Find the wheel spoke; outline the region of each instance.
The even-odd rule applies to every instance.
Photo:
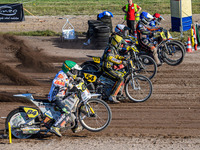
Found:
[[[101,100],[92,99],[88,101],[86,105],[88,105],[80,109],[87,109],[88,106],[88,111],[89,115],[87,116],[83,114],[82,115],[82,111],[79,111],[79,114],[80,122],[83,126],[85,128],[89,130],[90,131],[97,132],[102,130],[109,125],[109,124],[111,120],[111,112],[109,107],[105,102]],[[82,117],[85,116],[84,118]]]
[[[130,80],[130,77],[126,84],[125,89],[126,94],[130,100],[134,101],[135,102],[141,102],[145,101],[151,96],[152,92],[152,85],[150,80],[144,76],[139,75],[135,75],[132,80],[131,78]]]

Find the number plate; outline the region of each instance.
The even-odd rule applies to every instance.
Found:
[[[96,63],[100,63],[100,57],[93,57],[93,61]]]
[[[164,41],[165,40],[167,39],[164,32],[161,32],[160,34]]]
[[[88,73],[84,73],[85,80],[86,78],[88,82],[95,82],[97,78],[96,76]]]
[[[86,90],[81,93],[82,100],[85,101],[91,98],[91,94],[87,88]]]

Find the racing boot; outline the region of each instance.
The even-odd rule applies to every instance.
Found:
[[[78,126],[74,128],[72,128],[72,132],[75,133],[79,132],[83,130],[83,127],[82,126]]]
[[[109,101],[113,102],[114,103],[120,103],[120,101],[119,101],[115,98],[117,97],[112,95],[109,97]]]
[[[51,132],[58,136],[59,137],[63,136],[62,135],[60,132],[60,129],[61,128],[52,126],[50,130],[50,132]]]
[[[162,63],[157,64],[157,68],[158,67],[162,66]]]
[[[50,129],[50,133],[51,132],[55,134],[60,137],[62,136],[60,132],[61,125],[64,121],[65,119],[66,121],[66,114],[61,114],[60,118],[56,121]],[[67,115],[67,116],[69,120],[69,115]]]
[[[156,63],[158,67],[162,65],[162,64],[159,59],[158,56],[157,52],[157,48],[154,48],[153,51],[153,56]]]

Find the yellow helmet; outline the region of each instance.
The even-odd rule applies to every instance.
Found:
[[[117,35],[113,35],[111,39],[111,45],[115,47],[115,48],[119,48],[117,47],[121,46],[121,43],[123,39],[121,36]]]

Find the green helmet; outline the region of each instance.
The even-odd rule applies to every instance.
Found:
[[[82,69],[78,64],[72,61],[66,60],[63,64],[62,68],[63,72],[67,73],[69,71],[73,69],[80,70]]]

